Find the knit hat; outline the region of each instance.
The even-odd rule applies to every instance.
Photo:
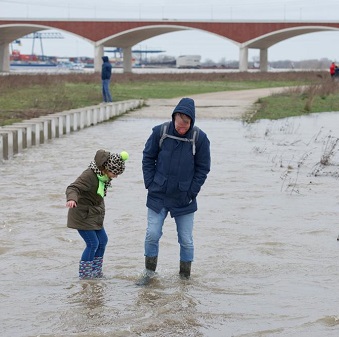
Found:
[[[103,165],[104,168],[116,175],[119,175],[123,173],[125,169],[125,162],[128,158],[128,154],[124,151],[119,154],[115,153],[114,154],[110,154],[108,159],[107,160]],[[127,155],[127,156],[125,155],[126,153]]]

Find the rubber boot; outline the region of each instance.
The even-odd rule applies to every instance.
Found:
[[[94,257],[92,268],[92,277],[95,278],[102,278],[103,276],[102,268],[103,264],[103,257]]]
[[[145,286],[149,284],[151,279],[155,274],[155,272],[157,264],[157,256],[153,257],[147,257],[146,255],[145,260],[145,269],[141,277],[136,283],[136,285],[141,286]]]
[[[82,261],[82,259],[79,263],[79,278],[82,279],[91,279],[92,277],[92,269],[93,261]]]
[[[157,258],[158,258],[157,256],[153,257],[147,257],[146,255],[145,260],[145,266],[146,270],[149,270],[155,272],[157,264]]]
[[[180,270],[179,272],[180,278],[184,280],[188,280],[190,278],[191,268],[191,262],[186,262],[180,261]]]

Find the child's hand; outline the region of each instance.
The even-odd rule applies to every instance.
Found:
[[[66,207],[71,208],[77,207],[77,203],[75,201],[71,200],[69,200],[68,202],[67,200]]]

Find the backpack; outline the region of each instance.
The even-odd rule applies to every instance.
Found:
[[[192,151],[193,155],[195,155],[196,149],[196,145],[195,147],[196,142],[198,139],[200,129],[196,126],[193,126],[193,135],[192,139],[178,137],[167,134],[166,132],[169,126],[170,122],[166,122],[162,124],[161,129],[161,137],[159,141],[159,147],[160,149],[165,138],[170,138],[178,140],[192,143]]]

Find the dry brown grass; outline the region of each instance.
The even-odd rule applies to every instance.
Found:
[[[215,73],[183,73],[179,74],[175,73],[171,74],[137,74],[133,73],[119,74],[112,75],[112,83],[144,82],[163,81],[161,82],[186,81],[272,81],[311,82],[324,77],[325,79],[328,75],[327,72],[292,72],[270,73],[253,72]],[[0,82],[0,90],[8,88],[19,89],[23,87],[38,85],[51,86],[60,83],[75,83],[79,82],[86,83],[98,83],[100,80],[100,74],[96,73],[71,74],[19,74],[11,74],[4,76]]]
[[[292,97],[301,97],[304,101],[304,112],[312,112],[313,103],[316,97],[321,97],[319,98],[324,99],[331,95],[337,95],[339,91],[339,81],[333,80],[327,77],[326,78],[322,78],[317,82],[311,83],[305,86],[298,86],[285,89],[285,93]]]

